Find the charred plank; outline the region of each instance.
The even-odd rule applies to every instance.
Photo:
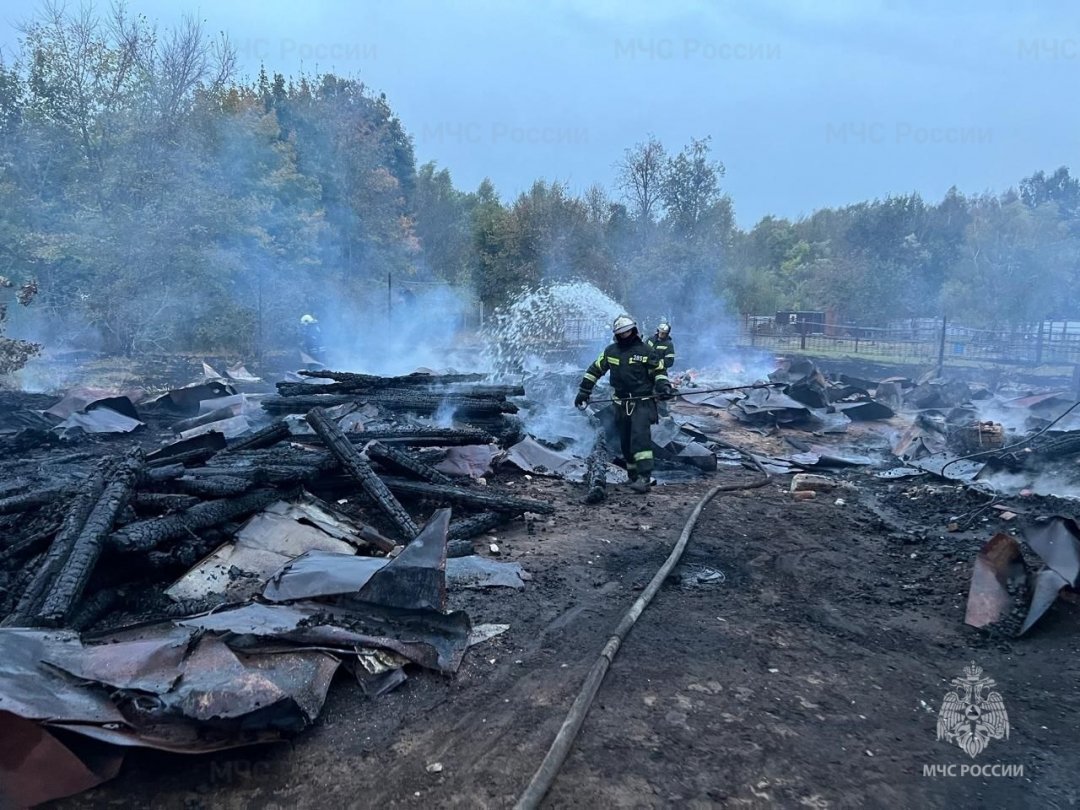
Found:
[[[31,491],[18,495],[0,499],[0,515],[25,512],[57,501],[69,495],[71,490],[61,487],[50,487]]]
[[[464,541],[504,524],[508,521],[508,516],[505,512],[487,511],[452,521],[449,526],[448,533],[448,538],[453,541]]]
[[[376,439],[385,444],[399,444],[416,447],[460,446],[491,443],[495,439],[492,435],[482,430],[471,428],[392,428],[380,430],[369,430],[346,434],[353,444],[365,444]]]
[[[419,529],[409,515],[355,447],[350,442],[338,425],[320,408],[316,408],[307,413],[306,420],[316,432],[330,451],[340,461],[343,468],[358,481],[364,491],[388,517],[406,540],[411,540],[417,536]]]
[[[75,495],[61,525],[48,550],[33,571],[32,577],[19,597],[18,602],[2,623],[7,626],[32,626],[54,582],[56,576],[71,554],[76,540],[105,488],[107,476],[114,464],[110,459],[97,465],[82,487]]]
[[[269,425],[248,435],[240,437],[226,447],[225,453],[234,453],[238,451],[260,449],[272,446],[286,438],[290,435],[290,429],[284,421],[278,420]]]
[[[544,514],[554,513],[554,508],[550,503],[517,497],[491,488],[466,488],[434,484],[387,477],[382,480],[388,488],[395,493],[421,497],[435,502],[464,505],[492,511],[515,514],[529,511]]]
[[[200,498],[190,494],[174,493],[142,492],[135,492],[131,499],[131,505],[136,509],[137,513],[160,515],[165,513],[181,511],[195,505],[200,502]]]
[[[437,375],[418,373],[393,377],[384,377],[347,372],[340,372],[328,370],[320,370],[308,371],[299,371],[300,375],[310,378],[329,379],[339,383],[346,383],[360,389],[372,389],[394,387],[406,387],[440,385],[477,382],[484,379],[485,375],[473,373],[467,374],[449,374]]]
[[[255,480],[255,477],[243,477],[226,475],[214,476],[198,476],[186,475],[173,482],[173,487],[186,494],[209,498],[225,498],[244,494],[262,482]]]
[[[607,469],[607,452],[602,439],[599,439],[597,444],[586,460],[586,471],[584,479],[586,486],[585,504],[596,504],[602,502],[606,497]]]
[[[44,550],[49,541],[54,537],[61,525],[61,521],[56,521],[45,528],[18,539],[4,547],[0,552],[0,567],[11,560],[30,556]]]
[[[58,572],[53,586],[43,602],[39,615],[41,623],[53,626],[61,624],[69,615],[84,591],[103,549],[105,541],[119,513],[125,508],[144,460],[142,450],[137,448],[127,452],[113,472],[75,541],[71,552]]]
[[[108,539],[109,546],[120,552],[129,553],[147,551],[175,539],[248,515],[261,509],[278,499],[286,499],[289,495],[270,489],[260,489],[237,498],[207,501],[175,514],[134,523],[110,535]]]
[[[402,450],[381,443],[373,440],[365,449],[366,455],[391,471],[404,474],[419,480],[437,484],[452,485],[451,479],[431,466]]]

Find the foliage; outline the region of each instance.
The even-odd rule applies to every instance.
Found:
[[[487,179],[472,193],[456,189],[449,172],[431,163],[416,168],[411,137],[386,100],[357,81],[329,74],[289,78],[263,69],[253,82],[234,77],[235,57],[225,37],[210,37],[193,18],[165,31],[118,6],[102,19],[87,5],[73,12],[48,4],[24,29],[20,61],[0,67],[0,273],[40,283],[37,313],[63,324],[70,339],[94,334],[108,351],[227,350],[252,356],[294,340],[299,314],[336,308],[360,318],[385,289],[387,275],[468,287],[488,310],[503,305],[519,290],[569,278],[591,281],[644,319],[689,312],[767,313],[784,308],[833,310],[841,320],[870,322],[947,314],[954,320],[1023,323],[1050,317],[1079,317],[1080,185],[1066,167],[1036,172],[1002,194],[967,197],[952,188],[936,205],[908,193],[819,211],[795,221],[767,216],[745,232],[735,226],[733,202],[723,191],[725,166],[713,157],[707,136],[672,152],[653,135],[627,149],[616,164],[616,199],[596,185],[577,196],[565,184],[541,180],[506,202]]]

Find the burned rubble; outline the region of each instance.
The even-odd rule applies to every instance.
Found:
[[[519,564],[478,556],[474,539],[518,521],[531,527],[554,512],[553,503],[490,482],[499,467],[575,482],[581,503],[595,505],[625,479],[607,410],[595,404],[583,415],[560,403],[568,383],[549,373],[536,384],[505,384],[482,375],[418,373],[393,378],[322,370],[294,373],[271,388],[246,372],[225,380],[209,369],[200,382],[151,395],[143,390],[72,389],[62,400],[35,400],[41,409],[4,413],[0,437],[12,449],[0,466],[0,711],[16,744],[41,745],[42,759],[25,766],[63,768],[69,780],[55,795],[24,794],[38,801],[82,790],[116,774],[124,748],[135,746],[195,754],[280,739],[309,727],[319,714],[336,671],[345,668],[371,698],[397,687],[415,672],[456,673],[470,645],[494,632],[449,607],[447,589],[486,587],[522,589],[530,575]],[[652,428],[657,484],[695,480],[732,465],[788,477],[793,500],[826,500],[838,510],[856,499],[897,525],[935,522],[897,540],[898,551],[929,541],[945,558],[974,560],[966,622],[982,632],[1023,635],[1080,576],[1080,534],[1068,495],[1079,449],[1071,394],[997,390],[934,376],[875,380],[828,374],[800,359],[740,388],[700,374],[683,378],[679,403]],[[87,760],[72,733],[105,746]],[[1003,530],[988,542],[984,533],[997,520]],[[546,417],[562,407],[569,419]]]
[[[467,615],[447,608],[447,585],[520,588],[527,574],[517,564],[473,559],[473,537],[514,520],[551,513],[551,504],[486,485],[480,473],[522,433],[512,398],[526,393],[520,385],[483,385],[481,375],[417,374],[392,378],[322,372],[304,375],[315,382],[282,382],[274,395],[241,393],[223,380],[204,381],[151,398],[141,391],[77,390],[42,411],[7,420],[0,439],[26,456],[6,456],[0,502],[0,716],[19,720],[5,726],[9,744],[36,744],[42,755],[5,774],[4,783],[26,789],[4,800],[30,804],[90,787],[115,773],[124,746],[195,753],[279,739],[312,724],[338,667],[349,667],[372,695],[404,682],[408,666],[450,674],[458,668],[475,629]],[[101,770],[64,741],[70,732],[105,744],[110,766]],[[66,780],[52,793],[42,776],[51,768],[63,769]],[[379,656],[379,678],[363,667]],[[175,437],[154,447],[166,430]],[[323,586],[296,585],[313,577]]]

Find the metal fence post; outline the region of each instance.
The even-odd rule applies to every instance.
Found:
[[[938,355],[937,374],[940,378],[943,372],[944,357],[946,337],[947,317],[943,314],[941,324],[941,331]]]

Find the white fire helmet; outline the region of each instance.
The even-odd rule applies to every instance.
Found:
[[[628,315],[622,314],[615,319],[612,326],[613,333],[617,336],[623,336],[629,333],[631,330],[636,328],[636,322]]]
[[[300,320],[301,324],[308,325],[317,323],[317,319],[309,314],[304,314]]]
[[[664,335],[669,334],[671,330],[670,321],[666,318],[662,318],[659,322],[657,326],[657,331]]]

